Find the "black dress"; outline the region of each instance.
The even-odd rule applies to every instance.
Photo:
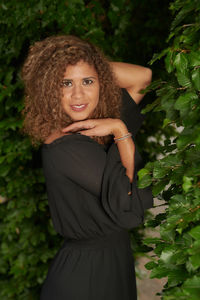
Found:
[[[39,300],[137,300],[137,295],[134,264],[134,260],[132,254],[128,229],[136,227],[143,222],[144,210],[153,206],[153,199],[151,189],[147,188],[141,189],[137,188],[137,172],[143,165],[141,157],[136,146],[135,159],[135,170],[132,185],[126,174],[126,170],[121,161],[117,146],[114,142],[108,146],[101,145],[88,136],[75,133],[55,139],[51,144],[42,144],[42,159],[50,211],[55,230],[64,237],[64,242],[52,261],[46,278],[43,284]],[[128,129],[133,135],[133,140],[145,117],[140,112],[139,107],[123,88],[123,105],[120,118],[125,122]]]

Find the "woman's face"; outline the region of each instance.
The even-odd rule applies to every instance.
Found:
[[[99,82],[98,75],[93,65],[90,65],[83,61],[81,61],[74,65],[69,65],[66,69],[62,83],[63,83],[63,96],[61,100],[61,103],[67,115],[70,116],[73,121],[80,121],[88,118],[89,115],[93,112],[97,105],[99,101],[99,93],[100,87]]]

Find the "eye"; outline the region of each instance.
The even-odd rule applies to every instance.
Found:
[[[83,82],[84,85],[89,85],[93,83],[93,80],[91,79],[84,79]]]
[[[69,87],[73,86],[72,85],[72,81],[68,80],[67,81],[65,80],[63,81],[62,82],[62,86]]]

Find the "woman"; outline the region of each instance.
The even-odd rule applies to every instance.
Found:
[[[31,47],[22,71],[22,76],[25,83],[26,100],[23,113],[25,117],[23,130],[31,137],[32,143],[42,142],[42,159],[50,211],[55,230],[64,237],[64,242],[51,263],[49,270],[41,291],[40,300],[120,300],[137,299],[134,264],[128,231],[142,223],[145,209],[152,207],[153,203],[152,193],[149,188],[137,189],[137,172],[142,166],[142,161],[134,142],[134,137],[142,123],[143,118],[137,105],[144,95],[139,94],[139,90],[145,87],[151,80],[151,71],[147,68],[129,64],[109,62],[97,47],[74,36],[53,36],[35,44]]]

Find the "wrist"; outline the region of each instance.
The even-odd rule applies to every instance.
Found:
[[[127,127],[123,121],[119,120],[117,120],[116,124],[112,131],[112,133],[114,136],[116,138],[126,134],[128,134],[128,130]]]

